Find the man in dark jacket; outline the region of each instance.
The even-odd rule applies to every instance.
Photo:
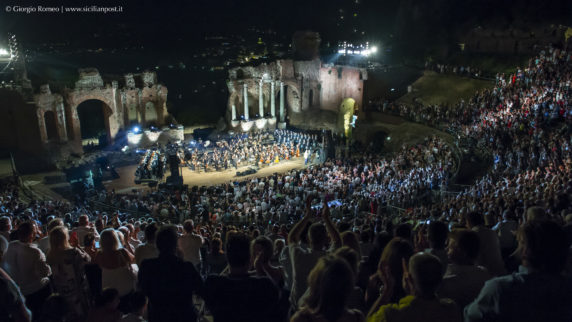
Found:
[[[159,252],[159,258],[147,259],[142,262],[139,272],[139,286],[149,299],[148,316],[150,322],[159,321],[196,321],[197,317],[192,298],[193,294],[202,294],[203,285],[201,277],[191,262],[185,262],[180,258],[176,256],[178,235],[175,226],[169,225],[161,228],[156,237],[156,245]]]

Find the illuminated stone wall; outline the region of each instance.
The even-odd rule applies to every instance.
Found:
[[[302,115],[307,112],[326,110],[338,112],[342,101],[346,98],[353,98],[360,109],[363,101],[363,83],[367,78],[367,70],[346,66],[333,66],[325,65],[318,59],[305,61],[278,60],[269,64],[262,64],[258,66],[241,66],[229,70],[229,77],[227,83],[229,94],[227,105],[227,111],[225,116],[230,128],[240,131],[248,131],[253,129],[270,128],[281,125],[280,116],[280,86],[284,89],[284,95],[285,122],[293,115]],[[260,97],[262,97],[263,116],[259,114]],[[245,112],[245,86],[248,106],[248,113]],[[272,96],[274,96],[274,115],[272,115]],[[274,83],[274,92],[272,93],[272,83]],[[262,88],[262,96],[259,94]]]
[[[30,103],[23,99],[6,99],[3,108],[11,115],[11,119],[18,120],[22,124],[17,127],[27,129],[23,131],[12,132],[14,137],[4,140],[18,143],[5,144],[6,147],[28,150],[40,154],[55,147],[69,149],[77,153],[82,153],[81,136],[81,126],[77,110],[80,104],[88,100],[97,100],[104,103],[104,113],[106,130],[111,144],[119,131],[128,129],[131,123],[136,123],[143,126],[153,124],[159,127],[165,125],[169,116],[167,111],[166,104],[168,91],[166,87],[157,83],[157,78],[155,72],[145,72],[141,74],[126,74],[121,87],[118,79],[107,83],[95,68],[79,69],[79,77],[75,84],[74,88],[64,88],[61,93],[52,93],[48,84],[40,86],[39,92],[32,97]],[[4,96],[8,98],[18,96],[17,90],[6,91]],[[53,128],[55,122],[55,133],[49,133],[48,128]]]

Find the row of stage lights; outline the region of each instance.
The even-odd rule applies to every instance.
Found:
[[[354,45],[350,43],[345,42],[338,44],[338,53],[344,55],[355,55],[368,56],[377,52],[378,48],[375,46],[369,47],[369,42],[366,42],[365,45]]]

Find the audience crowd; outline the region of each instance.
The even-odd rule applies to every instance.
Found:
[[[462,139],[473,140],[492,154],[494,162],[489,172],[460,193],[441,197],[437,203],[431,196],[446,189],[458,165],[452,147],[439,137],[429,137],[415,146],[404,146],[397,154],[380,156],[366,153],[264,178],[182,191],[124,195],[112,191],[98,193],[97,202],[115,207],[103,213],[97,207],[58,201],[24,201],[15,182],[4,181],[0,190],[0,273],[0,321],[195,321],[209,315],[216,321],[572,321],[572,177],[572,122],[572,54],[551,47],[529,61],[529,66],[508,77],[499,74],[496,85],[455,106],[397,107],[405,116],[423,122],[445,123]],[[318,141],[313,135],[276,130],[273,144],[309,148]],[[265,139],[260,133],[226,144],[246,148]],[[389,210],[396,206],[404,209],[398,213]]]

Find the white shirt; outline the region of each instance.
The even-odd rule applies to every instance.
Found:
[[[5,269],[20,288],[23,295],[26,296],[34,293],[40,290],[49,283],[49,277],[51,274],[51,268],[46,262],[46,258],[44,254],[36,245],[23,243],[19,241],[12,241],[9,246],[4,257],[3,265]]]
[[[84,242],[84,237],[89,233],[94,233],[95,237],[95,241],[99,241],[100,236],[99,235],[97,231],[94,227],[82,226],[80,226],[73,229],[71,233],[76,232],[79,244],[83,246]]]
[[[180,237],[178,241],[180,250],[182,251],[184,261],[190,262],[194,264],[195,266],[199,265],[201,260],[200,249],[203,243],[202,237],[196,234],[192,233],[193,234],[186,234]]]
[[[157,258],[159,254],[158,250],[156,247],[155,243],[143,243],[136,247],[135,252],[135,261],[138,266],[140,266],[142,262],[146,259]]]
[[[47,256],[49,249],[50,249],[49,236],[47,236],[42,238],[36,242],[38,248]],[[83,244],[82,242],[81,244]]]

